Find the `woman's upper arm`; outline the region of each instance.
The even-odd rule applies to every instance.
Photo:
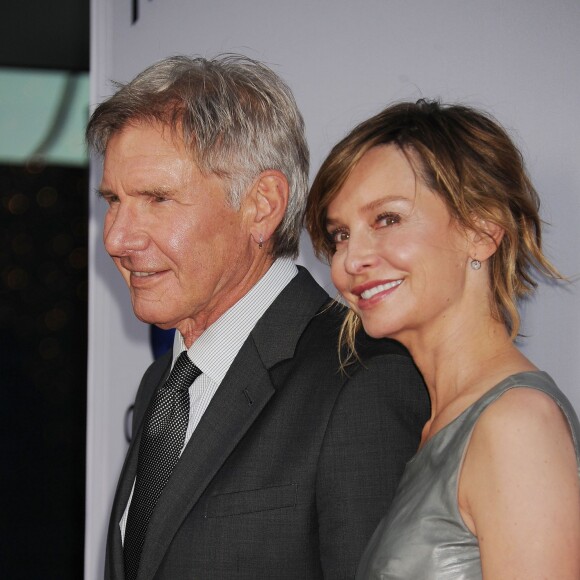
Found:
[[[464,461],[459,486],[459,506],[466,522],[477,535],[481,551],[483,575],[486,580],[557,578],[563,580],[580,578],[580,487],[577,462],[568,422],[558,406],[548,395],[533,389],[516,388],[507,392],[484,412],[475,427]]]

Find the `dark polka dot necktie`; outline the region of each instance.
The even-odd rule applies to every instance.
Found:
[[[188,357],[187,352],[183,351],[178,358],[166,382],[156,393],[147,411],[139,452],[135,486],[126,524],[124,543],[125,580],[136,580],[141,554],[150,517],[173,470],[178,461],[185,439],[189,415],[189,388],[201,372]]]

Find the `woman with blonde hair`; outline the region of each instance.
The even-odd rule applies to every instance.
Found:
[[[391,509],[377,529],[359,565],[357,579],[459,580],[580,579],[580,424],[571,405],[552,380],[521,353],[514,343],[520,326],[517,301],[531,293],[536,285],[534,277],[562,278],[542,252],[538,196],[527,176],[521,154],[505,131],[491,116],[465,106],[449,106],[423,101],[393,105],[358,126],[331,151],[314,181],[305,218],[316,252],[330,261],[333,281],[352,309],[341,336],[348,344],[361,323],[370,336],[395,338],[408,348],[425,379],[431,399],[432,415],[424,427],[419,451],[407,465]]]

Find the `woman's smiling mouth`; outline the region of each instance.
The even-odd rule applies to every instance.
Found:
[[[362,299],[367,300],[380,293],[391,289],[401,284],[404,280],[400,279],[383,284],[379,284],[370,288],[366,289],[359,294]]]

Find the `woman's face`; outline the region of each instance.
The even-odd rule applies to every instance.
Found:
[[[374,337],[393,337],[405,342],[410,332],[438,332],[443,324],[456,318],[465,302],[465,288],[469,259],[467,237],[456,224],[440,196],[432,192],[416,174],[404,153],[394,145],[374,147],[362,157],[329,207],[327,214],[327,230],[336,250],[332,259],[332,279],[337,288],[360,317],[367,333]]]

